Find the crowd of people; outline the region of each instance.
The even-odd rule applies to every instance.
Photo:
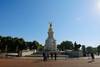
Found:
[[[57,58],[57,52],[45,52],[47,51],[43,52],[43,61],[46,61],[50,59],[52,60],[56,60]],[[95,58],[94,53],[90,53],[88,57],[91,57],[91,61],[88,62],[90,63],[95,61]],[[66,54],[66,56],[67,56],[67,55]]]
[[[55,52],[43,52],[43,61],[47,61],[49,58],[50,56],[51,58],[52,61],[54,59],[55,61],[57,57],[57,53]]]

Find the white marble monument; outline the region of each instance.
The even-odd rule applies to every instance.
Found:
[[[50,51],[56,51],[57,49],[56,41],[53,36],[54,33],[52,27],[52,23],[49,24],[48,33],[48,38],[46,39],[44,49]]]

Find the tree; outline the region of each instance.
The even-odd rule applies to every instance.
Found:
[[[32,45],[33,49],[36,49],[37,51],[39,44],[39,42],[35,41],[33,41]]]
[[[33,45],[32,42],[25,42],[25,49],[27,49],[27,48],[31,50],[33,49]]]
[[[5,50],[7,43],[7,38],[6,37],[2,37],[1,40],[1,52],[5,52]]]
[[[64,50],[72,50],[73,48],[73,43],[70,41],[65,41],[61,42],[60,46],[59,47],[58,45],[59,49]]]
[[[13,38],[11,36],[7,36],[6,39],[6,48],[7,52],[11,51],[15,50],[14,49],[13,44]],[[12,49],[13,49],[14,50],[12,50]]]
[[[24,48],[25,44],[24,39],[21,38],[17,40],[18,42],[18,56],[22,56],[22,51]]]
[[[57,47],[57,48],[60,52],[62,49],[60,44],[58,44]]]
[[[25,49],[25,42],[23,38],[16,38],[18,37],[13,38],[10,36],[5,36],[7,37],[0,36],[0,48],[1,52],[18,52],[18,53],[24,49]],[[20,53],[20,55],[21,55],[21,54]]]
[[[18,54],[18,56],[22,56],[22,51],[25,47],[25,43],[24,39],[20,38],[14,38],[13,41],[13,43],[16,49],[16,51]]]
[[[88,54],[93,52],[93,47],[89,46],[86,48],[86,50]]]
[[[44,46],[41,45],[43,44],[39,44],[37,49],[40,51],[43,51],[44,50]]]
[[[93,47],[93,53],[96,54],[97,54],[97,48],[95,47]]]
[[[98,55],[100,55],[100,45],[98,45],[97,48]]]
[[[18,39],[20,38],[15,37],[14,39],[13,37],[13,41],[12,39],[13,43],[11,51],[13,51],[18,52],[19,48],[19,46]]]
[[[2,46],[1,48],[1,42],[2,36],[0,36],[0,53],[1,51]]]

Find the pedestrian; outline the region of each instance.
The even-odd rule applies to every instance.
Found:
[[[47,61],[47,57],[48,58],[47,52],[43,52],[43,61]]]
[[[53,61],[53,53],[51,51],[50,56],[51,54],[51,58]]]
[[[94,53],[91,53],[91,58],[93,63],[95,58],[94,56]]]
[[[44,51],[43,54],[43,61],[46,61],[46,55]]]
[[[48,57],[48,52],[46,50],[45,55],[45,61],[47,61]]]
[[[56,60],[57,55],[56,51],[54,54],[55,60]]]

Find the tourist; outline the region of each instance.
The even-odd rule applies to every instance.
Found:
[[[51,58],[53,61],[53,53],[51,51],[50,56],[51,54]]]
[[[43,52],[43,61],[47,61],[47,53],[45,52]]]
[[[43,52],[43,61],[45,61],[45,52]]]
[[[91,53],[91,58],[93,63],[95,58],[94,56],[94,53]]]
[[[45,61],[49,60],[48,59],[48,52],[46,50],[45,55]]]
[[[56,60],[57,55],[56,51],[54,54],[55,60]]]

